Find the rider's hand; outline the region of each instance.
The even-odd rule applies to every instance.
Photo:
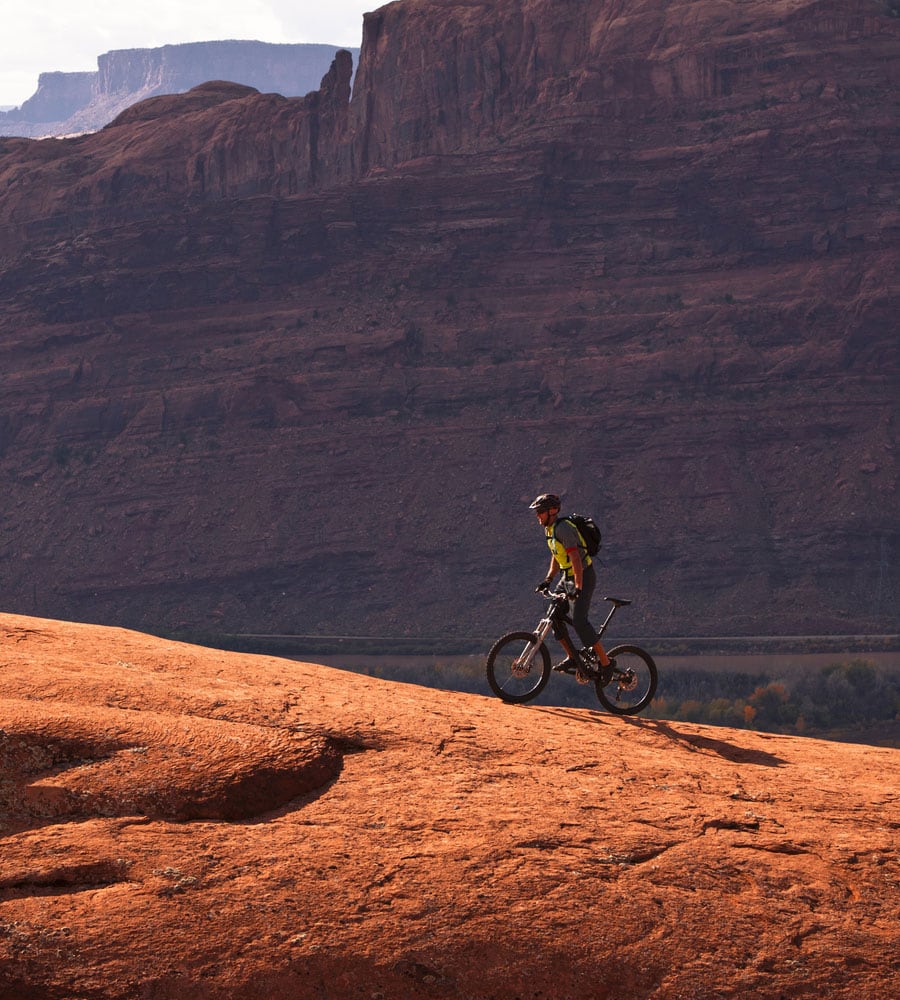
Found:
[[[546,578],[538,584],[535,588],[535,593],[541,593],[547,590],[552,582],[552,578]]]
[[[566,584],[566,590],[567,594],[572,600],[576,600],[581,594],[581,589],[573,584]]]

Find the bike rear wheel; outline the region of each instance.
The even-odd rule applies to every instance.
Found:
[[[506,634],[496,642],[489,652],[486,666],[487,680],[493,692],[505,702],[522,703],[537,697],[546,685],[551,673],[551,664],[549,651],[543,642],[539,642],[534,634],[522,631]]]
[[[655,662],[647,652],[634,645],[621,645],[608,650],[609,657],[617,662],[612,674],[600,667],[600,675],[596,681],[596,690],[599,701],[608,710],[616,714],[627,715],[637,714],[651,702],[656,690],[658,677]]]

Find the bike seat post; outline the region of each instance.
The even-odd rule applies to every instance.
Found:
[[[602,637],[606,630],[614,614],[617,609],[615,605],[613,605],[610,610],[605,620],[598,631],[598,635]]]

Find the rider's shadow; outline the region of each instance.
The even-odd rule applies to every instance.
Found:
[[[610,723],[614,720],[611,715],[594,709],[588,709],[580,707],[554,706],[540,705],[542,706],[521,706],[533,711],[542,712],[581,722],[588,721],[599,724]]]
[[[769,767],[780,767],[788,763],[785,759],[761,750],[737,746],[729,742],[699,735],[680,732],[672,724],[662,720],[622,717],[621,721],[639,728],[654,730],[671,740],[686,745],[694,750],[713,753],[733,763],[748,764]]]
[[[532,709],[561,716],[582,722],[587,721],[598,724],[624,723],[642,729],[654,731],[674,742],[686,745],[693,753],[697,751],[715,754],[733,763],[754,765],[768,767],[780,767],[789,763],[784,759],[761,750],[741,747],[729,742],[699,735],[680,732],[671,723],[661,720],[621,716],[616,717],[597,711],[587,712],[583,709],[541,706]]]

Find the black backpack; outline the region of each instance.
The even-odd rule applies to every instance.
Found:
[[[596,555],[601,547],[602,533],[592,517],[573,513],[565,516],[563,519],[573,524],[583,540],[588,554],[592,557]]]

